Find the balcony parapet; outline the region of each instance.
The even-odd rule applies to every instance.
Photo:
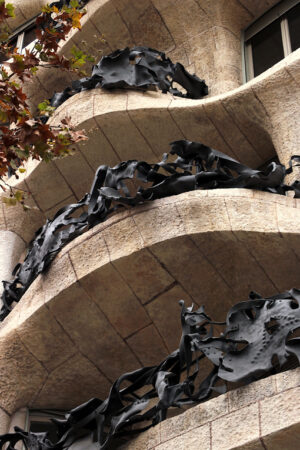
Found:
[[[183,449],[198,450],[201,442],[201,449],[205,450],[216,449],[220,450],[237,449],[246,449],[272,450],[277,449],[294,450],[298,444],[300,428],[299,418],[300,414],[299,404],[300,386],[300,368],[278,374],[261,380],[244,387],[233,390],[216,398],[194,407],[183,413],[167,420],[145,432],[120,448],[120,450],[171,450],[175,448]]]
[[[225,153],[251,167],[258,167],[276,155],[286,166],[292,154],[298,154],[299,130],[299,109],[296,99],[299,95],[300,48],[283,61],[242,87],[223,95],[201,100],[180,99],[153,92],[140,93],[136,92],[92,90],[75,95],[58,108],[50,123],[54,124],[67,115],[71,116],[76,127],[87,129],[89,137],[87,142],[79,145],[74,155],[49,164],[34,162],[28,164],[27,173],[22,177],[20,187],[31,191],[33,204],[49,217],[62,205],[77,201],[88,190],[98,165],[105,164],[112,166],[123,160],[138,159],[154,162],[162,153],[168,150],[169,143],[178,139],[186,139],[200,141]],[[293,174],[295,180],[300,175],[297,167]]]
[[[0,331],[1,356],[0,365],[2,376],[0,408],[11,412],[25,405],[34,407],[71,408],[93,396],[105,397],[112,381],[122,373],[155,363],[177,347],[180,331],[177,300],[183,298],[187,304],[205,304],[207,312],[221,321],[233,303],[247,297],[249,289],[253,289],[267,296],[290,288],[299,282],[300,234],[300,210],[295,199],[244,189],[195,191],[159,200],[117,214],[71,242],[56,258],[47,272],[36,279],[12,312],[5,320]]]

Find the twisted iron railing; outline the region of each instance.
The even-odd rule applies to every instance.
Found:
[[[283,165],[273,162],[263,171],[251,169],[228,156],[218,151],[199,143],[183,140],[172,142],[170,155],[177,155],[175,162],[168,162],[168,154],[164,154],[161,162],[150,164],[144,161],[131,160],[121,163],[114,167],[100,166],[97,171],[89,194],[77,203],[68,205],[58,211],[52,220],[47,220],[46,224],[36,233],[36,237],[31,243],[26,257],[23,263],[16,266],[13,272],[14,278],[11,282],[3,281],[4,289],[2,296],[3,305],[0,311],[0,320],[4,319],[12,309],[12,304],[19,301],[36,277],[46,269],[59,251],[69,242],[87,230],[104,221],[119,208],[123,206],[131,207],[149,201],[198,189],[235,188],[243,188],[256,189],[283,195],[288,191],[293,191],[296,198],[300,198],[300,183],[296,181],[291,186],[284,184],[285,175],[291,172],[293,160],[300,161],[300,157],[294,156],[290,162],[290,166],[287,170]],[[152,183],[150,187],[138,187],[134,196],[131,195],[125,181],[131,179],[146,184]],[[77,217],[72,216],[73,212],[85,206],[89,209]]]
[[[196,404],[209,398],[213,392],[225,393],[226,389],[224,381],[248,383],[271,374],[293,357],[300,364],[300,338],[295,336],[296,330],[300,328],[300,290],[292,290],[265,299],[256,293],[251,292],[248,300],[237,304],[230,309],[224,323],[215,322],[205,314],[204,306],[193,312],[193,307],[186,308],[183,301],[181,313],[182,335],[179,348],[156,366],[142,368],[119,377],[112,386],[108,398],[104,401],[94,398],[70,411],[63,420],[52,419],[57,429],[57,442],[51,442],[45,433],[26,432],[15,426],[15,433],[7,434],[0,437],[0,449],[9,443],[9,449],[14,449],[17,443],[21,442],[30,450],[53,450],[72,449],[75,442],[78,448],[81,441],[84,448],[103,450],[108,447],[113,438],[125,436],[143,431],[167,418],[168,408]],[[208,360],[213,367],[208,376],[203,376],[202,370]],[[224,331],[216,336],[213,329],[215,324],[223,326]],[[143,395],[138,394],[142,388],[147,388]],[[121,386],[126,382],[126,387]],[[150,400],[152,404],[149,410]]]

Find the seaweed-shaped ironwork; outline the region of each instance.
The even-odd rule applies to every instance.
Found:
[[[84,90],[88,90],[100,87],[106,89],[133,89],[144,90],[156,88],[165,93],[169,92],[176,96],[194,99],[199,99],[208,94],[208,88],[204,80],[202,80],[195,75],[190,74],[181,63],[173,63],[164,53],[154,49],[146,47],[138,46],[138,47],[119,49],[108,55],[102,57],[98,64],[92,67],[92,76],[73,81],[71,87],[67,87],[63,92],[55,93],[51,99],[51,106],[55,107],[59,106],[72,96]],[[183,87],[186,92],[182,92],[174,86],[175,82]]]
[[[193,307],[185,307],[183,299],[181,312],[182,334],[179,348],[156,366],[141,368],[133,372],[127,373],[118,378],[112,386],[108,398],[104,401],[94,398],[70,411],[62,420],[52,419],[57,428],[57,443],[50,442],[46,433],[38,433],[26,432],[17,427],[13,433],[0,436],[0,449],[9,442],[11,450],[19,442],[23,442],[28,450],[54,450],[86,448],[103,450],[108,446],[113,438],[125,436],[143,431],[167,418],[168,408],[196,404],[209,398],[214,391],[221,393],[226,391],[225,381],[248,383],[276,372],[292,357],[300,364],[300,338],[294,337],[296,329],[300,329],[300,290],[291,290],[265,299],[255,293],[251,293],[248,300],[237,304],[230,309],[224,323],[215,322],[206,315],[203,306],[193,312]],[[215,337],[213,328],[216,324],[224,327],[224,332]],[[212,367],[208,375],[205,365],[209,360]]]
[[[265,171],[251,169],[223,153],[199,143],[183,140],[172,142],[170,154],[178,156],[174,162],[168,162],[168,154],[164,154],[161,162],[150,164],[143,161],[131,160],[119,163],[116,167],[101,166],[97,169],[90,193],[77,203],[68,205],[58,211],[52,220],[48,220],[44,226],[37,231],[35,239],[31,243],[26,257],[23,263],[16,266],[13,272],[14,280],[10,282],[3,280],[4,288],[2,296],[3,304],[0,313],[0,320],[4,319],[9,313],[14,302],[18,302],[23,294],[38,275],[46,269],[59,251],[69,242],[88,229],[105,220],[118,208],[122,206],[134,206],[149,201],[198,189],[233,188],[250,188],[284,195],[288,191],[294,191],[295,197],[300,199],[300,183],[296,181],[290,186],[284,184],[284,176],[292,171],[292,160],[300,161],[300,156],[295,156],[291,159],[290,166],[287,170],[283,165],[273,162],[269,164]],[[140,182],[151,183],[151,186],[137,188],[135,195],[131,195],[124,180],[135,179]],[[88,209],[78,217],[72,217],[72,213],[86,205]]]

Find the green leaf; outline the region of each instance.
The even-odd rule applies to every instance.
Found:
[[[77,0],[71,0],[70,2],[70,6],[74,8],[78,8],[79,6],[79,4]]]
[[[7,14],[11,17],[15,17],[14,10],[14,6],[11,4],[9,3],[5,5],[7,12]]]
[[[14,194],[14,198],[15,198],[17,202],[21,202],[23,199],[23,193],[21,191],[17,190]]]
[[[1,197],[2,202],[9,206],[15,206],[17,204],[17,200],[13,197]]]
[[[41,51],[43,47],[40,43],[36,43],[34,47],[36,50]]]
[[[44,100],[42,103],[38,104],[38,109],[41,111],[47,110],[46,109],[50,104],[49,100]]]

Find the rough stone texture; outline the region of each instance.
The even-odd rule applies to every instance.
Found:
[[[300,407],[299,399],[300,393],[300,387],[295,387],[279,394],[263,400],[260,405],[261,415],[261,431],[264,436],[271,435],[278,430],[288,428],[292,426],[298,427],[298,431],[300,431],[299,427]],[[272,411],[272,415],[270,415],[270,411]]]
[[[171,450],[176,449],[180,450],[191,449],[198,449],[201,444],[201,450],[210,450],[210,428],[208,424],[203,426],[199,427],[193,429],[192,434],[188,433],[184,433],[179,437],[172,439],[161,444],[156,447],[157,450]]]
[[[285,390],[299,386],[300,386],[300,370],[292,370],[294,371],[289,371],[281,373],[276,376],[276,382],[277,392],[285,391]]]
[[[81,354],[77,354],[67,361],[67,362],[50,373],[45,383],[42,385],[39,394],[28,404],[32,408],[41,408],[64,409],[73,408],[79,404],[84,402],[88,399],[94,397],[105,398],[109,388],[109,384],[107,380],[89,360]]]
[[[11,419],[9,415],[4,411],[1,408],[0,410],[0,434],[4,434],[4,433],[8,432],[9,424]]]
[[[277,393],[276,386],[280,384],[282,377],[296,381],[299,377],[300,368],[263,379],[248,386],[242,387],[192,407],[186,411],[161,423],[157,426],[143,433],[137,438],[130,440],[121,450],[141,449],[146,450],[153,449],[157,450],[182,449],[196,450],[204,448],[215,450],[225,449],[262,450],[284,449],[291,450],[298,448],[299,436],[299,388],[291,388],[287,384],[282,393]],[[230,405],[235,407],[236,411],[230,411]]]
[[[0,407],[9,413],[11,413],[30,402],[37,390],[43,383],[46,377],[46,371],[39,362],[35,359],[21,342],[16,332],[9,332],[5,339],[0,335],[0,349],[1,353],[0,366]],[[9,345],[6,344],[9,340]]]
[[[284,373],[274,377],[269,377],[268,381],[264,379],[256,382],[251,383],[248,385],[240,388],[234,389],[228,392],[229,410],[230,411],[238,410],[252,403],[254,403],[266,397],[270,397],[276,394],[277,388],[277,379],[281,377]],[[286,374],[287,378],[293,377],[293,373],[287,372]]]
[[[18,263],[22,253],[25,249],[25,245],[22,239],[18,235],[13,232],[9,231],[0,231],[0,280],[10,280],[12,271],[17,263]],[[0,293],[2,293],[3,287],[1,283],[0,289]]]
[[[237,444],[247,444],[254,440],[255,442],[259,437],[259,412],[258,405],[257,403],[241,409],[237,411],[229,414],[223,418],[215,420],[212,424],[212,447],[220,450],[223,449],[228,449],[237,447]]]
[[[137,333],[127,339],[127,343],[141,362],[142,366],[149,366],[156,365],[158,362],[163,360],[167,355],[168,351],[160,335],[154,325],[150,325],[137,332]]]
[[[78,349],[92,361],[95,366],[112,381],[124,372],[138,368],[139,364],[134,356],[126,344],[116,332],[96,303],[94,303],[80,286],[74,285],[49,304],[51,310],[58,321],[68,334]],[[115,358],[110,358],[113,353]]]
[[[228,395],[221,395],[220,397],[214,398],[195,407],[193,407],[178,416],[169,419],[161,423],[161,429],[160,434],[162,442],[168,441],[189,432],[193,433],[195,428],[214,421],[215,419],[228,413]]]
[[[25,429],[26,425],[26,421],[28,413],[28,409],[26,408],[21,408],[12,415],[9,428],[9,433],[13,433],[16,426],[22,429]],[[19,442],[19,443],[15,445],[15,449],[18,450],[23,450],[23,444]]]

